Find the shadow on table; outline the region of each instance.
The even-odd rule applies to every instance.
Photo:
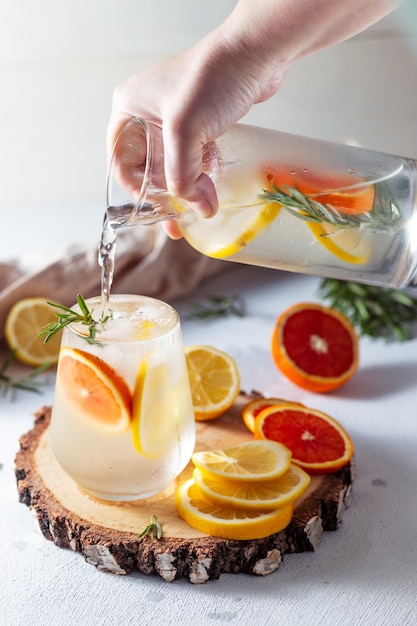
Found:
[[[408,389],[415,387],[417,379],[417,362],[415,360],[407,362],[391,364],[387,362],[379,365],[365,366],[360,368],[360,376],[356,376],[343,387],[333,393],[339,397],[344,397],[352,399],[362,399],[367,400],[375,398],[380,398],[403,392]]]

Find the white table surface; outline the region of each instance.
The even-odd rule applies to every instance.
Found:
[[[270,355],[269,344],[275,318],[285,307],[301,301],[317,300],[318,279],[267,270],[225,264],[225,274],[206,282],[190,297],[175,303],[181,315],[185,344],[207,343],[228,351],[238,362],[244,390],[258,389],[267,394],[297,400],[331,414],[349,430],[356,447],[357,475],[352,502],[338,531],[324,533],[317,552],[286,556],[278,571],[265,577],[229,574],[201,585],[192,585],[186,579],[167,583],[158,577],[136,573],[126,576],[103,574],[87,563],[80,554],[58,548],[36,531],[29,509],[18,501],[14,471],[14,457],[18,447],[18,438],[33,426],[33,413],[41,406],[53,402],[53,380],[51,376],[42,396],[21,392],[14,397],[0,397],[0,482],[1,504],[0,527],[0,622],[1,626],[42,625],[161,625],[165,624],[314,625],[406,625],[417,624],[417,424],[416,391],[417,369],[416,340],[401,344],[361,339],[360,371],[343,388],[331,394],[319,395],[302,391],[283,378],[275,368]],[[246,303],[246,315],[209,322],[192,322],[186,319],[190,301],[212,293],[239,293]]]

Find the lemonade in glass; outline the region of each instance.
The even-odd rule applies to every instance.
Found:
[[[195,438],[195,422],[178,315],[170,305],[152,298],[132,295],[112,295],[107,303],[105,320],[93,339],[89,335],[81,323],[74,323],[64,328],[58,364],[50,432],[52,450],[62,468],[85,492],[106,500],[131,500],[150,497],[163,491],[188,463],[194,448]],[[86,301],[94,316],[101,310],[102,302],[100,296]]]

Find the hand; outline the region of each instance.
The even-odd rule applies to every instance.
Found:
[[[113,99],[113,107],[108,129],[108,146],[109,152],[122,128],[132,117],[142,117],[162,128],[166,185],[171,195],[186,199],[203,217],[211,217],[219,207],[213,183],[202,171],[202,147],[208,142],[216,139],[245,115],[254,104],[266,100],[277,92],[291,64],[296,60],[316,50],[350,37],[382,17],[392,8],[389,0],[348,0],[329,4],[327,0],[240,0],[227,20],[193,47],[133,76],[116,88]],[[136,164],[127,157],[119,163],[121,175],[128,185]],[[174,222],[167,222],[165,227],[171,237],[177,238],[182,235]],[[124,167],[127,160],[129,168]]]
[[[287,68],[283,66],[276,69],[266,62],[260,60],[239,40],[239,45],[232,45],[222,26],[194,46],[168,59],[133,76],[115,90],[112,113],[108,129],[108,147],[109,153],[122,127],[133,117],[140,116],[162,128],[165,159],[164,165],[167,188],[172,195],[186,199],[203,217],[209,217],[216,212],[218,205],[215,189],[209,177],[201,171],[203,145],[220,136],[246,113],[254,103],[264,100],[277,90],[283,79]],[[136,166],[127,150],[119,163],[120,175],[131,193],[135,182],[132,176]],[[172,237],[179,237],[180,233],[173,221],[164,225]]]

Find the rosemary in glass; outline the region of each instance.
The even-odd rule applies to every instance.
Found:
[[[86,337],[87,342],[91,344],[96,343],[100,343],[96,338],[97,333],[103,330],[107,321],[112,318],[112,312],[109,310],[106,314],[103,310],[98,320],[93,317],[94,310],[90,311],[82,295],[78,294],[77,301],[81,314],[63,305],[51,302],[47,303],[59,310],[54,314],[57,319],[54,322],[48,323],[36,337],[44,337],[45,343],[66,326],[73,323],[79,323],[88,327],[88,337]]]
[[[400,219],[401,213],[386,183],[380,182],[377,187],[378,191],[378,200],[371,211],[357,214],[349,214],[340,212],[328,204],[323,204],[314,198],[303,193],[295,188],[284,185],[282,189],[273,184],[273,191],[264,189],[260,197],[268,202],[275,202],[282,205],[291,215],[308,222],[327,222],[335,226],[354,228],[361,226],[382,230],[390,228]]]

